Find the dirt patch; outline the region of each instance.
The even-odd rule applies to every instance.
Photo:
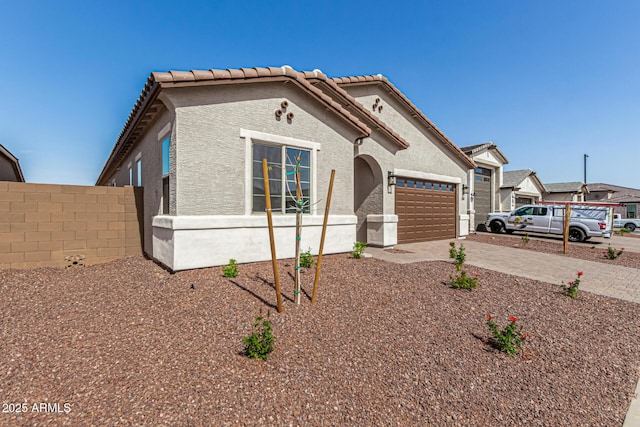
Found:
[[[317,304],[312,306],[308,299],[313,283],[313,268],[303,275],[302,305],[293,305],[292,268],[280,263],[286,310],[280,315],[272,308],[275,300],[270,262],[240,265],[240,277],[224,280],[218,267],[171,274],[139,256],[100,265],[69,269],[0,270],[0,393],[3,403],[57,403],[70,405],[70,413],[0,413],[0,426],[61,425],[457,425],[461,426],[522,425],[532,426],[621,425],[638,379],[640,363],[640,321],[637,304],[581,292],[577,301],[561,295],[560,287],[468,266],[467,272],[480,275],[480,287],[472,292],[451,289],[447,284],[455,266],[445,262],[398,265],[374,259],[354,260],[345,255],[325,256]],[[489,332],[484,318],[490,312],[502,326],[510,315],[518,316],[531,337],[524,345],[524,355],[512,358],[496,351],[487,342]],[[244,358],[242,338],[250,333],[250,325],[257,315],[270,309],[277,347],[267,362]]]
[[[563,244],[561,240],[548,240],[530,239],[527,244],[522,240],[523,234],[515,234],[511,235],[487,233],[477,233],[467,236],[468,240],[491,244],[535,251],[552,254],[563,255]],[[640,253],[635,252],[625,251],[617,258],[613,260],[608,259],[605,254],[609,245],[595,244],[588,242],[583,243],[570,243],[569,250],[567,256],[580,259],[633,268],[640,268]],[[616,247],[616,253],[621,249],[625,249],[622,247]]]

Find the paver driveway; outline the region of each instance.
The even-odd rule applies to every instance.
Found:
[[[550,254],[465,240],[458,240],[466,247],[467,263],[491,270],[528,278],[559,285],[562,281],[567,282],[574,279],[577,271],[584,271],[584,278],[580,285],[581,290],[638,303],[640,303],[640,269],[624,267]],[[394,248],[412,253],[393,253],[377,248],[368,248],[367,252],[378,258],[397,263],[407,263],[436,260],[448,260],[449,240],[440,241],[400,244]],[[640,239],[614,236],[610,242],[613,246],[624,246],[627,251],[640,252]]]

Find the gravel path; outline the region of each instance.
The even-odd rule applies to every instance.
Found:
[[[525,234],[515,234],[511,235],[487,233],[479,232],[480,233],[471,234],[466,237],[467,240],[476,241],[482,243],[486,243],[553,254],[563,255],[563,245],[562,241],[555,238],[530,238],[529,242],[525,244],[522,238]],[[639,269],[640,267],[640,253],[626,250],[617,258],[613,260],[608,259],[605,254],[609,245],[598,242],[593,242],[589,241],[582,243],[570,243],[569,250],[567,256],[569,257],[609,264]],[[612,248],[619,250],[625,248],[622,246],[612,246]]]
[[[0,413],[1,426],[66,425],[277,425],[334,426],[338,425],[565,426],[621,426],[640,372],[640,321],[637,304],[581,292],[577,301],[560,295],[559,287],[468,266],[467,272],[480,275],[481,286],[472,292],[451,289],[447,283],[455,267],[443,261],[400,265],[373,259],[355,260],[343,255],[325,256],[318,303],[312,307],[304,293],[300,307],[292,304],[292,268],[280,262],[285,301],[285,311],[280,315],[270,306],[275,300],[270,262],[241,265],[238,279],[222,279],[220,269],[205,269],[171,274],[141,257],[131,257],[109,263],[72,269],[0,270],[0,341],[0,399],[2,404],[27,403],[28,413]],[[511,358],[489,347],[485,313],[492,313],[502,325],[510,314],[519,317],[531,337],[525,344],[523,355]],[[244,358],[241,338],[249,334],[255,316],[270,308],[277,348],[267,362]],[[62,413],[33,413],[33,403],[59,403]],[[305,293],[311,294],[312,270],[303,275]],[[71,412],[62,411],[66,402]]]

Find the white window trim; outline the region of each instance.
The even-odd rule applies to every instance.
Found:
[[[133,167],[132,162],[129,162],[128,166],[129,180],[129,185],[132,186],[133,186]]]
[[[271,143],[276,145],[285,146],[310,150],[311,154],[311,177],[312,183],[310,197],[311,206],[310,207],[311,215],[317,215],[317,153],[322,148],[320,143],[283,136],[240,128],[240,137],[245,139],[245,215],[252,215],[252,193],[253,147],[253,141]]]

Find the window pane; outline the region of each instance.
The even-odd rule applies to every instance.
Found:
[[[440,189],[440,184],[438,183],[434,183],[433,185],[433,189],[437,191],[441,190]]]
[[[406,183],[407,181],[407,188],[414,188],[415,186],[415,181],[411,180],[407,180]]]
[[[162,175],[166,175],[169,174],[170,170],[170,137],[166,137],[162,142]]]
[[[142,175],[141,160],[138,160],[136,163],[137,175],[137,186],[142,186]]]
[[[265,195],[264,181],[262,178],[253,178],[253,194],[258,195]],[[281,183],[280,179],[276,180],[269,179],[269,184],[270,194],[273,195],[280,196],[282,189]]]
[[[405,180],[403,179],[396,179],[396,183],[398,187],[400,187],[404,188],[405,186]]]

